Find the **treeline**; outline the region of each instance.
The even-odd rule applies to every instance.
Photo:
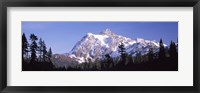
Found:
[[[179,46],[174,43],[176,42],[171,41],[169,49],[164,47],[164,45],[162,39],[160,39],[159,46],[160,46],[159,51],[154,53],[153,48],[150,48],[148,53],[144,55],[141,55],[141,53],[136,53],[138,54],[134,57],[133,57],[126,52],[125,46],[122,42],[118,47],[118,52],[120,53],[120,57],[116,58],[112,58],[109,54],[106,54],[104,59],[102,60],[96,60],[95,62],[91,62],[90,58],[88,62],[86,62],[82,63],[73,67],[68,67],[67,69],[63,68],[63,70],[74,71],[177,71],[178,69],[178,52],[177,47]]]
[[[30,43],[29,43],[24,33],[23,32],[22,39],[22,70],[24,71],[29,70],[33,71],[31,70],[53,70],[55,69],[53,64],[52,63],[52,51],[50,47],[48,50],[47,52],[47,48],[44,40],[41,39],[43,38],[39,38],[39,41],[37,36],[33,34],[31,34],[29,40],[32,42]]]
[[[53,55],[51,48],[47,49],[45,42],[41,37],[38,41],[38,37],[32,33],[29,38],[30,42],[29,44],[28,41],[24,33],[23,32],[22,39],[22,70],[25,71],[177,71],[178,69],[178,45],[173,42],[172,40],[169,47],[164,47],[164,45],[162,39],[160,39],[159,46],[159,51],[155,52],[156,51],[152,49],[154,48],[150,48],[147,54],[143,55],[138,51],[135,57],[134,57],[130,54],[127,53],[126,50],[124,43],[121,42],[118,47],[118,51],[120,55],[120,56],[116,58],[112,58],[109,54],[104,55],[104,59],[98,59],[94,62],[90,59],[89,58],[87,62],[79,63],[79,64],[67,67],[56,68],[53,63],[52,60],[52,53]]]

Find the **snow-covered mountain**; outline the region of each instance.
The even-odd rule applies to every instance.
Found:
[[[154,52],[157,52],[159,49],[159,42],[147,40],[141,39],[143,38],[138,38],[134,40],[131,39],[123,36],[118,35],[114,33],[109,29],[105,29],[107,30],[101,32],[98,34],[87,33],[81,40],[76,43],[76,44],[70,52],[70,53],[66,55],[68,57],[80,63],[83,62],[85,62],[89,60],[94,61],[97,59],[100,59],[104,57],[104,55],[109,54],[113,57],[116,57],[120,55],[118,52],[118,47],[121,43],[122,42],[124,43],[126,50],[127,53],[133,56],[135,56],[139,53],[142,55],[147,54],[150,48],[152,48]],[[165,43],[164,46],[166,46]]]

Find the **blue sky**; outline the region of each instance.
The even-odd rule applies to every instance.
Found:
[[[41,37],[45,42],[48,48],[51,47],[54,54],[55,53],[65,53],[69,52],[78,41],[89,32],[95,34],[97,34],[104,30],[108,28],[114,33],[117,34],[134,39],[137,38],[143,38],[149,40],[154,40],[159,41],[161,37],[162,38],[164,43],[168,45],[169,45],[171,40],[175,42],[177,42],[178,36],[178,22],[22,22],[22,31],[26,36],[28,40],[31,33],[33,33],[40,38]]]

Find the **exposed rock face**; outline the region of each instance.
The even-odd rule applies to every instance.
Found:
[[[155,41],[145,40],[141,38],[138,38],[134,40],[131,39],[123,36],[118,35],[114,33],[109,29],[104,30],[106,31],[101,32],[98,34],[87,33],[81,40],[76,43],[76,44],[67,56],[76,61],[80,63],[83,62],[85,62],[89,60],[94,61],[97,59],[101,59],[105,54],[109,54],[113,57],[115,57],[119,56],[118,49],[119,44],[122,42],[124,43],[126,50],[127,53],[133,56],[137,56],[135,55],[139,53],[142,55],[147,54],[150,48],[152,48],[154,52],[160,51],[159,50],[159,43]]]

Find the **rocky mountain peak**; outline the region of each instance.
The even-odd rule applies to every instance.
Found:
[[[144,42],[146,41],[142,38],[136,38],[136,42]]]
[[[113,33],[110,29],[106,29],[98,34],[88,33],[76,44],[69,54],[69,55],[71,58],[75,58],[76,61],[80,63],[83,62],[87,62],[89,59],[93,61],[97,59],[101,59],[105,54],[109,54],[113,57],[117,57],[121,54],[118,53],[118,47],[121,42],[123,42],[125,46],[126,50],[127,53],[133,56],[135,56],[136,55],[138,51],[143,55],[148,53],[149,48],[154,48],[154,52],[158,51],[159,49],[159,44],[155,41],[151,41],[140,38],[133,40],[130,38],[118,35]]]
[[[107,28],[108,29],[103,30],[105,31],[100,32],[101,35],[106,35],[111,36],[115,35],[111,30]]]

